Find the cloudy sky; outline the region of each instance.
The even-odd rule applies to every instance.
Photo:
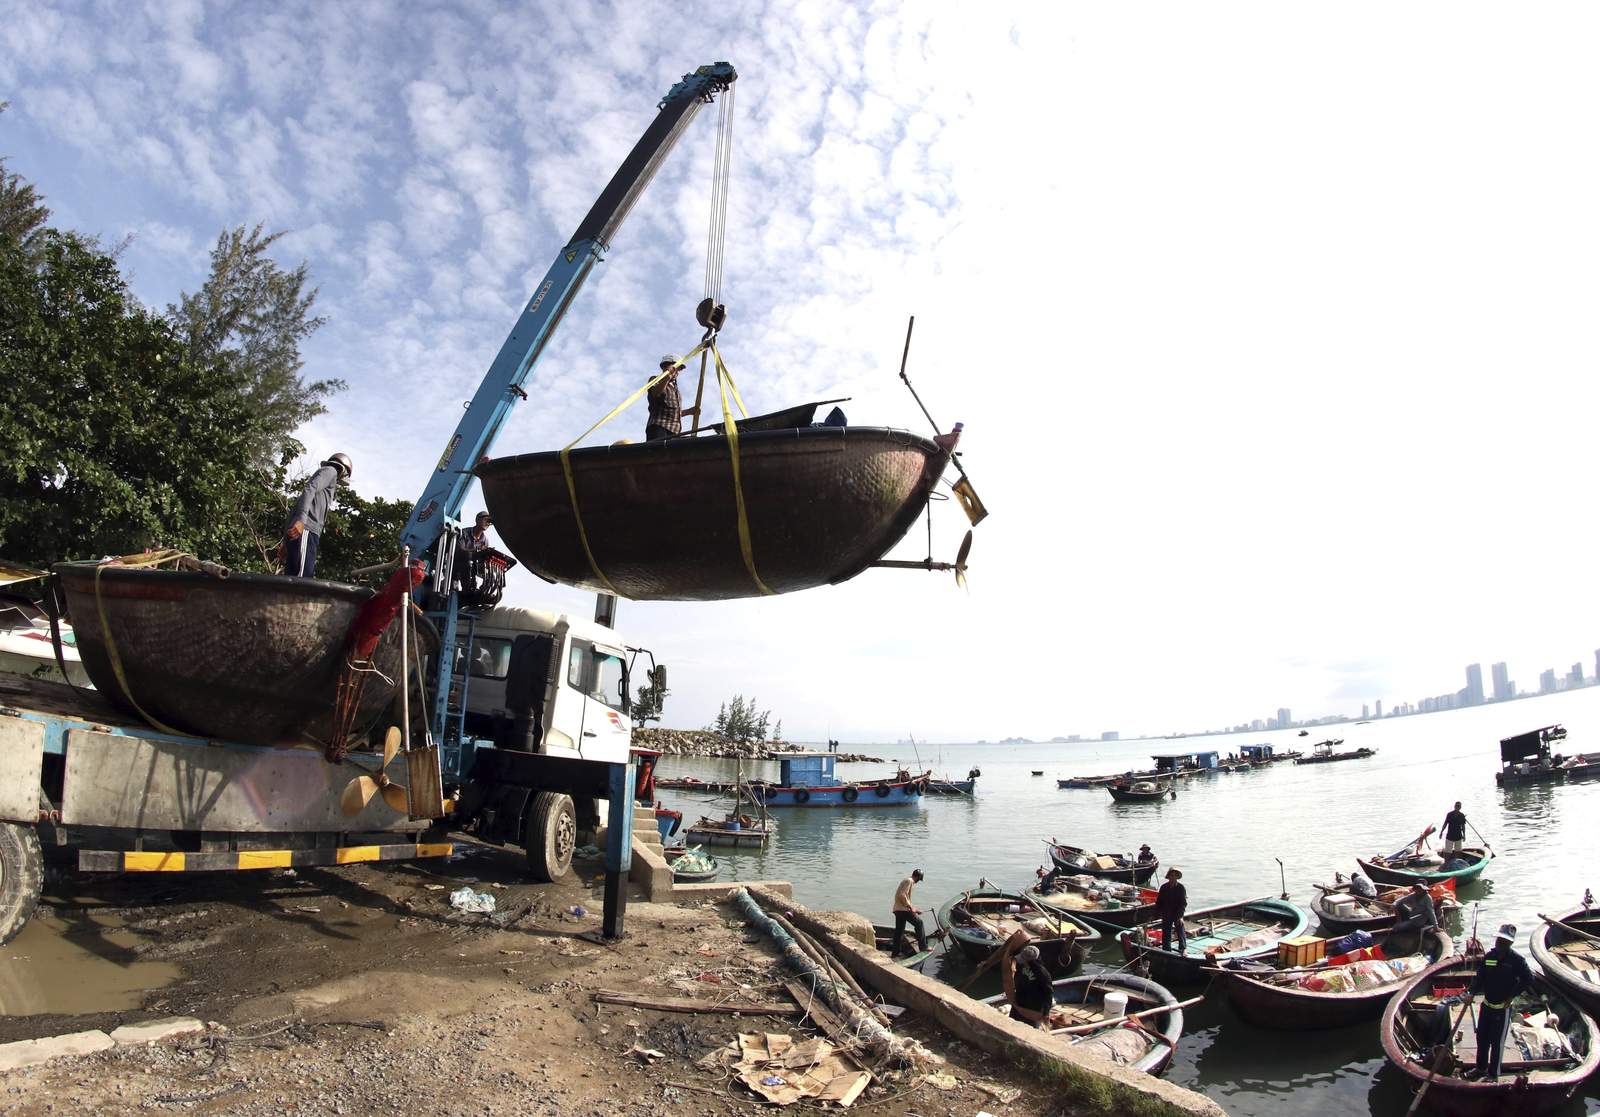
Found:
[[[1599,531],[1591,511],[1600,261],[1600,71],[1591,64],[1600,10],[1588,5],[1362,4],[721,3],[693,13],[674,3],[157,3],[24,4],[0,24],[0,151],[45,194],[59,224],[132,243],[123,257],[139,296],[161,306],[199,283],[216,232],[237,223],[287,230],[280,259],[309,261],[329,323],[308,350],[309,372],[352,385],[302,436],[315,453],[350,452],[360,492],[414,498],[519,308],[674,81],[700,63],[727,58],[740,70],[724,294],[733,314],[723,347],[752,411],[845,394],[853,423],[924,426],[895,376],[907,314],[918,315],[910,372],[941,424],[966,423],[965,460],[993,514],[977,531],[968,595],[943,576],[890,572],[779,599],[699,605],[624,602],[620,627],[672,666],[668,724],[702,725],[732,692],[754,693],[795,737],[961,739],[1194,729],[1292,710],[1308,717],[1459,689],[1466,662],[1505,660],[1525,688],[1545,666],[1593,665],[1600,632],[1588,584]],[[696,340],[715,114],[704,113],[623,229],[540,364],[495,453],[559,447],[622,399],[661,354]],[[516,603],[589,613],[592,597],[516,579]],[[934,517],[935,556],[951,556],[966,523],[949,504]],[[896,554],[925,554],[920,527]]]

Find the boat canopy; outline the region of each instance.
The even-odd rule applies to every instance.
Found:
[[[1509,764],[1548,755],[1550,743],[1566,739],[1567,731],[1559,724],[1544,727],[1500,740],[1500,747],[1502,763]]]

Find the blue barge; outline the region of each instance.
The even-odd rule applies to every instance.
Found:
[[[785,756],[780,761],[780,779],[775,783],[754,780],[748,785],[770,807],[866,807],[913,806],[919,803],[931,778],[931,771],[915,776],[903,769],[895,778],[867,781],[840,781],[835,772],[835,756],[830,753],[804,753]]]

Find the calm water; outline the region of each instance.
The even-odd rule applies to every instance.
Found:
[[[1477,884],[1462,887],[1460,919],[1448,929],[1459,936],[1471,926],[1476,901],[1479,936],[1487,940],[1504,920],[1518,925],[1523,952],[1536,914],[1573,908],[1587,886],[1599,893],[1600,781],[1500,791],[1494,783],[1500,737],[1557,722],[1569,729],[1568,751],[1600,750],[1600,688],[1488,707],[1342,727],[1301,739],[1292,731],[1212,738],[1027,746],[920,746],[921,765],[958,779],[974,764],[983,770],[975,799],[928,797],[920,807],[861,810],[781,810],[778,836],[764,852],[715,851],[724,863],[722,879],[788,879],[806,905],[853,910],[887,922],[894,886],[915,866],[926,872],[916,898],[928,913],[984,876],[1006,888],[1028,883],[1045,859],[1045,837],[1106,851],[1129,851],[1150,843],[1164,865],[1182,867],[1192,908],[1280,892],[1280,857],[1291,900],[1308,904],[1313,883],[1356,868],[1356,856],[1396,850],[1431,823],[1438,827],[1455,799],[1498,854]],[[1186,1011],[1186,1032],[1168,1079],[1204,1092],[1238,1116],[1404,1114],[1411,1097],[1405,1078],[1386,1066],[1375,1024],[1325,1032],[1275,1033],[1244,1024],[1218,998]],[[1274,765],[1268,769],[1187,779],[1175,799],[1158,804],[1116,804],[1104,790],[1060,790],[1055,777],[1149,767],[1150,753],[1215,748],[1224,754],[1258,740],[1301,749],[1328,734],[1380,750],[1374,758],[1320,766]],[[666,758],[661,773],[732,777],[733,762]],[[719,809],[704,796],[664,792],[662,798],[692,818]],[[908,745],[850,746],[916,767],[918,757]],[[1600,1082],[1561,1113],[1600,1114]],[[967,965],[954,951],[927,970],[957,980]],[[840,765],[848,778],[875,778],[894,765]],[[1096,954],[1106,969],[1122,962],[1113,943]],[[760,774],[775,779],[777,764],[762,764]]]

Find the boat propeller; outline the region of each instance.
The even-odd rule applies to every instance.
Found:
[[[930,556],[923,560],[879,560],[871,564],[875,567],[898,569],[912,569],[943,572],[954,572],[957,585],[963,589],[967,588],[966,572],[972,543],[972,532],[970,528],[965,534],[954,562],[936,562]]]
[[[407,789],[388,778],[387,769],[398,753],[402,742],[400,727],[390,727],[385,737],[381,766],[374,773],[359,775],[348,783],[340,797],[340,809],[345,816],[353,816],[360,813],[376,794],[381,794],[384,802],[394,811],[404,813],[409,811],[409,798]]]

